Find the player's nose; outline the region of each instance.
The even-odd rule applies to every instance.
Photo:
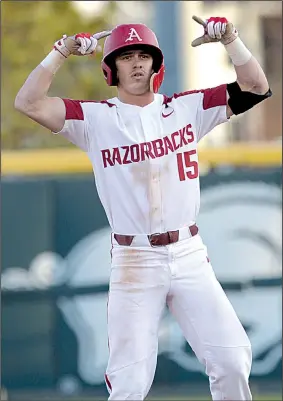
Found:
[[[140,67],[142,67],[142,61],[138,54],[135,54],[135,55],[133,59],[133,63],[134,67],[142,68]]]

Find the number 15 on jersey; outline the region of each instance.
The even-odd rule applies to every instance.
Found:
[[[195,155],[197,154],[197,150],[191,150],[185,152],[177,153],[177,160],[178,170],[180,181],[184,181],[187,177],[187,179],[192,179],[197,178],[199,173],[198,164],[197,160],[193,160]]]

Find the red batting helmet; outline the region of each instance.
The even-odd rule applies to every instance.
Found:
[[[117,86],[118,83],[115,62],[115,58],[126,48],[133,48],[131,49],[140,48],[146,49],[153,57],[153,68],[154,72],[150,81],[150,87],[152,92],[157,93],[163,81],[165,69],[163,55],[158,43],[156,36],[153,31],[143,24],[122,24],[124,25],[119,25],[113,29],[111,35],[106,38],[104,46],[102,63],[101,64],[104,76],[106,81],[109,86]]]

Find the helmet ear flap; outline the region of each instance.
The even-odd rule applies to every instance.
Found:
[[[101,64],[103,72],[105,80],[106,80],[107,85],[111,86],[113,83],[113,76],[111,68],[110,68],[103,60]]]
[[[154,93],[157,93],[159,89],[162,84],[164,77],[165,71],[165,67],[163,63],[157,73],[153,73],[150,79],[150,91]]]

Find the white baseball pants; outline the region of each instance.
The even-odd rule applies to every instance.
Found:
[[[108,305],[109,359],[105,379],[110,395],[109,400],[145,400],[153,381],[156,367],[158,348],[158,333],[159,323],[166,304],[179,324],[186,339],[200,362],[204,364],[206,373],[209,377],[212,400],[248,401],[252,399],[248,381],[252,362],[251,347],[249,340],[233,308],[216,278],[211,265],[208,260],[206,248],[199,235],[163,247],[139,246],[120,246],[114,243],[112,251],[112,264]]]

